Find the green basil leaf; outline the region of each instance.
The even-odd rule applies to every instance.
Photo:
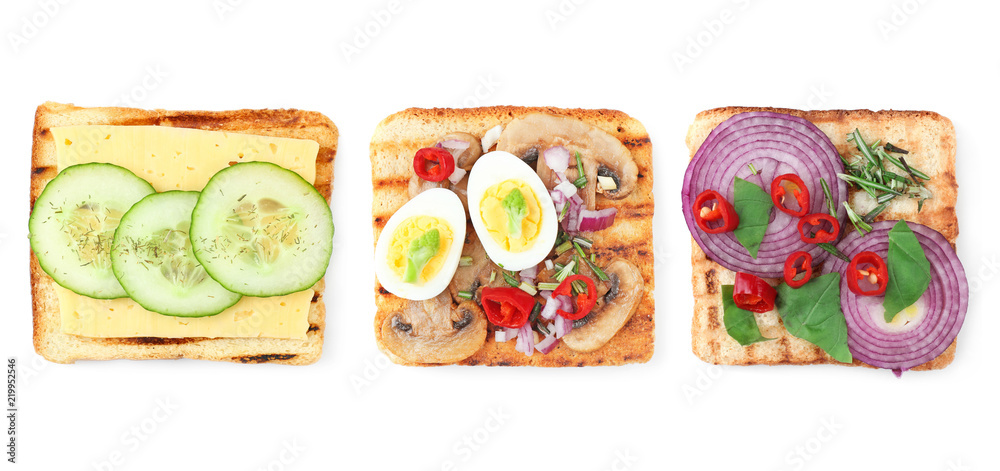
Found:
[[[840,298],[840,273],[831,273],[819,277],[815,277],[798,289],[792,288],[785,284],[778,285],[776,306],[786,328],[790,334],[819,346],[837,361],[850,364],[853,360],[847,344],[847,329],[845,317],[841,309]]]
[[[760,331],[753,312],[742,309],[736,306],[733,296],[734,285],[722,285],[721,289],[723,305],[724,323],[727,331],[729,335],[743,346],[763,341],[774,340],[763,336]]]
[[[739,226],[735,229],[734,234],[739,242],[748,250],[752,257],[756,259],[761,242],[766,232],[770,219],[770,213],[773,206],[771,198],[760,186],[737,177],[734,182],[734,208],[739,217]]]
[[[887,264],[888,272],[888,282],[883,303],[885,310],[885,321],[890,322],[899,312],[913,304],[922,296],[929,286],[931,277],[930,272],[930,265],[924,251],[915,235],[905,222],[901,220],[888,232],[889,243]]]

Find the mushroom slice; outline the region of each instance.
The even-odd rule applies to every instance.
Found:
[[[457,303],[464,300],[457,295],[461,291],[467,291],[473,293],[473,299],[477,301],[480,299],[480,290],[484,287],[497,287],[506,286],[497,266],[490,260],[476,233],[471,227],[466,232],[466,238],[462,254],[472,258],[472,266],[459,266],[449,286],[450,293]],[[495,276],[490,275],[497,272]]]
[[[417,363],[451,363],[463,360],[476,352],[485,343],[487,323],[486,317],[478,305],[471,301],[465,301],[455,306],[446,291],[438,296],[424,301],[408,301],[403,310],[390,313],[384,320],[381,327],[381,336],[384,344],[392,353],[406,361]]]
[[[469,147],[457,154],[452,152],[455,159],[456,168],[461,168],[470,172],[474,164],[483,153],[483,151],[480,139],[471,134],[463,132],[454,132],[443,136],[439,142],[443,142],[453,140],[463,141],[469,143]]]
[[[593,311],[587,316],[589,320],[585,325],[575,328],[562,338],[568,348],[581,352],[591,352],[605,345],[627,322],[636,311],[644,294],[644,280],[637,266],[622,258],[615,258],[603,269],[610,279],[610,287]]]
[[[587,186],[580,192],[589,210],[596,207],[596,193],[601,193],[609,199],[620,199],[629,195],[637,185],[638,168],[629,150],[618,139],[601,129],[572,117],[551,115],[546,113],[532,113],[516,119],[509,123],[501,135],[497,148],[524,158],[532,153],[543,155],[545,150],[559,146],[566,147],[573,156],[578,151],[583,159],[584,172],[588,180]],[[549,189],[559,183],[543,157],[538,157],[537,171],[540,177]],[[602,190],[597,183],[597,175],[612,177],[617,185],[617,190]],[[572,181],[580,176],[572,160],[566,175]]]
[[[435,182],[424,180],[414,173],[411,177],[408,186],[408,194],[411,199],[424,192],[431,189],[440,188],[449,189],[450,182],[446,179],[439,182]]]

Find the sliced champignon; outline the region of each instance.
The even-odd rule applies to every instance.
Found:
[[[605,345],[627,322],[636,311],[644,295],[644,280],[638,268],[630,262],[621,258],[615,258],[603,269],[610,279],[610,285],[608,290],[588,317],[588,322],[580,327],[576,327],[568,334],[562,338],[568,348],[581,352],[591,352]]]
[[[524,158],[532,153],[538,156],[537,173],[550,190],[559,182],[544,160],[544,150],[559,146],[567,148],[573,157],[578,151],[583,161],[584,172],[587,177],[587,186],[581,190],[581,196],[589,209],[596,209],[596,194],[600,193],[611,200],[627,197],[637,185],[638,168],[629,150],[620,141],[603,130],[575,118],[541,113],[533,113],[514,120],[505,128],[496,148]],[[597,175],[610,177],[616,182],[617,190],[603,190],[598,184]],[[572,158],[566,176],[572,181],[579,177],[574,158]]]
[[[447,291],[438,296],[425,301],[408,301],[403,310],[390,313],[382,322],[381,335],[384,344],[392,353],[406,361],[417,363],[450,363],[460,361],[472,355],[482,346],[486,338],[487,320],[480,307],[471,301],[464,301],[454,306]]]
[[[472,266],[459,266],[450,284],[449,290],[453,298],[458,302],[464,300],[457,295],[461,291],[471,292],[474,300],[478,301],[480,297],[480,290],[484,287],[496,287],[507,286],[499,272],[499,268],[489,259],[475,231],[470,226],[466,233],[466,239],[462,254],[472,258]],[[491,275],[494,271],[497,275],[490,281]]]
[[[415,174],[413,174],[410,179],[408,187],[408,193],[410,198],[414,198],[421,193],[428,190],[438,188],[443,188],[448,189],[451,183],[446,179],[439,182],[426,181]]]
[[[458,153],[452,152],[455,159],[456,168],[461,168],[470,172],[474,164],[483,153],[483,151],[480,139],[468,133],[462,132],[454,132],[443,136],[439,142],[443,142],[453,140],[463,141],[469,143],[469,147]]]

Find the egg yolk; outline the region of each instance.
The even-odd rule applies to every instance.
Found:
[[[535,193],[527,183],[519,180],[510,179],[489,187],[483,195],[480,205],[480,215],[485,227],[494,241],[508,252],[518,253],[527,250],[532,246],[540,231],[542,217],[540,204]],[[519,191],[524,203],[523,218],[520,225],[520,234],[510,232],[509,215],[510,211],[504,207],[504,200],[510,196],[515,190]]]
[[[445,220],[430,216],[413,216],[400,223],[392,234],[391,244],[388,249],[387,262],[390,268],[402,278],[407,268],[407,258],[412,241],[435,229],[439,231],[440,244],[436,254],[428,260],[418,276],[418,282],[423,283],[431,279],[441,270],[454,239],[454,233],[451,227]]]

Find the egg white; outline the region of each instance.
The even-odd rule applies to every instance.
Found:
[[[435,297],[447,288],[453,278],[459,264],[464,244],[466,229],[465,209],[457,195],[448,189],[438,189],[426,190],[409,201],[392,215],[380,234],[375,251],[375,269],[378,280],[385,289],[395,295],[408,300],[425,300]],[[414,216],[430,216],[444,220],[451,226],[453,233],[453,242],[438,273],[422,284],[407,283],[387,264],[387,257],[394,233],[401,223]]]
[[[480,157],[471,170],[468,183],[468,196],[470,217],[479,239],[491,260],[506,269],[515,271],[536,266],[551,252],[557,236],[558,224],[552,199],[548,191],[535,171],[530,166],[514,155],[503,151],[493,151]],[[541,224],[534,243],[528,250],[518,253],[510,252],[496,243],[488,231],[480,213],[480,206],[485,192],[492,186],[510,179],[524,181],[535,194],[541,209]]]

